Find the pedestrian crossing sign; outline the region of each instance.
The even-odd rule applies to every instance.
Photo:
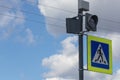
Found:
[[[101,38],[93,36],[90,36],[89,34],[87,42],[88,44],[88,70],[98,72],[109,74],[112,74],[112,41],[108,39]]]

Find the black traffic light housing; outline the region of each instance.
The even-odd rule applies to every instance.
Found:
[[[82,17],[81,19],[82,15],[81,17],[76,17],[70,18],[66,18],[66,29],[67,33],[78,34],[82,31],[82,22],[81,24],[82,19],[81,21]]]
[[[88,31],[97,31],[97,29],[98,17],[95,15],[91,15],[93,14],[86,13],[85,16],[85,27],[87,30]]]

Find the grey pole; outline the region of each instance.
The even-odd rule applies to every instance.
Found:
[[[80,35],[79,36],[79,80],[84,80],[84,75],[83,62],[83,34],[82,34]]]
[[[79,34],[79,80],[84,80],[84,75],[83,62],[83,34]],[[80,15],[83,15],[83,10],[78,7],[78,17],[81,18],[81,22],[82,24],[80,26],[82,29],[83,32],[83,16]],[[82,1],[84,0],[78,0],[78,6],[82,5]]]

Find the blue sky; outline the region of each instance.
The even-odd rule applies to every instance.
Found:
[[[11,17],[6,15],[6,12],[10,13],[17,14],[17,10],[19,12],[21,12],[22,16],[18,14],[17,16],[20,17],[24,17],[24,19],[19,18],[15,18],[21,21],[21,23],[13,21],[12,23],[8,22],[8,25],[1,25],[0,32],[1,30],[0,47],[0,65],[1,63],[0,70],[0,80],[42,80],[43,78],[43,73],[44,73],[46,69],[43,68],[41,64],[43,58],[48,56],[51,55],[56,52],[56,48],[61,48],[60,44],[59,42],[66,36],[55,37],[49,34],[46,29],[45,20],[44,16],[39,16],[32,14],[28,14],[31,13],[35,13],[39,15],[42,15],[39,10],[36,3],[38,2],[36,0],[36,2],[24,1],[19,1],[14,2],[14,0],[4,0],[6,1],[1,1],[0,8],[1,12],[3,9],[5,10],[4,15],[0,15],[7,17],[9,20],[9,18],[13,18],[14,16]],[[12,31],[8,36],[5,36],[4,32],[2,35],[2,31],[6,31],[7,34],[7,30],[6,27],[9,28],[15,27]],[[4,6],[8,7],[11,9],[4,8]],[[13,24],[19,24],[14,26]],[[38,23],[38,22],[42,22],[43,23]],[[8,3],[6,2],[10,2],[10,4]],[[14,6],[19,5],[16,7]],[[27,11],[25,12],[24,12],[22,11]],[[28,12],[30,13],[26,13],[26,12]],[[9,14],[11,15],[13,14]],[[31,21],[32,20],[34,21]]]
[[[76,7],[77,0],[74,3],[74,0],[56,0],[57,1],[51,0],[18,0],[1,0],[0,3],[0,57],[0,80],[63,80],[70,79],[70,78],[74,80],[78,78],[77,69],[78,71],[77,61],[78,51],[77,36],[69,35],[65,33],[65,19],[66,17],[70,17],[76,15],[76,11],[77,10],[73,11]],[[119,39],[119,32],[118,28],[119,24],[110,22],[104,22],[102,18],[99,23],[98,28],[101,30],[97,32],[99,33],[90,33],[98,36],[105,37],[109,38],[113,40],[113,48],[114,56],[113,54],[114,62],[114,72],[113,76],[90,72],[85,72],[86,76],[86,79],[90,79],[89,78],[98,80],[100,80],[96,78],[100,78],[103,77],[104,79],[113,80],[118,80],[120,72],[119,59],[120,54],[119,53],[119,48],[120,46],[118,45]],[[106,15],[111,11],[110,8],[112,7],[106,7],[105,3],[106,4],[108,0],[102,2],[103,4],[102,6],[106,8],[102,9],[99,1],[92,0],[94,1],[91,1],[91,13],[94,13],[105,18],[115,20],[120,20],[117,18],[117,13],[111,13],[111,15],[116,15],[111,18],[110,15]],[[111,31],[111,32],[99,26],[107,26],[106,28],[113,31]],[[116,0],[116,6],[113,7],[117,7],[119,1]],[[75,13],[71,14],[68,10],[72,11]],[[51,19],[54,18],[61,19],[59,20]],[[116,26],[114,29],[112,27],[113,25]],[[114,1],[112,0],[108,6]],[[92,8],[97,5],[99,7]],[[56,6],[57,8],[59,10],[56,10]],[[49,17],[53,17],[51,18],[47,18]],[[101,10],[101,12],[98,11]]]
[[[37,23],[30,21],[26,20],[27,19],[37,20],[41,21],[40,20],[44,22],[45,20],[43,16],[39,16],[31,15],[27,13],[23,13],[24,17],[25,17],[25,22],[24,20],[23,24],[17,25],[17,26],[19,30],[19,27],[23,27],[24,28],[20,28],[19,33],[15,31],[7,37],[0,40],[0,65],[1,63],[0,70],[0,80],[42,80],[42,75],[43,71],[41,66],[41,62],[42,58],[53,53],[54,53],[55,50],[54,49],[56,46],[59,47],[57,43],[57,41],[59,41],[59,38],[58,40],[49,35],[47,31],[46,32],[45,24]],[[38,14],[40,14],[39,9],[38,11],[37,5],[33,5],[25,1],[26,2],[21,2],[21,7],[19,8],[28,11],[32,11]],[[29,42],[29,40],[28,39],[24,40],[27,35],[26,30],[31,31],[32,31],[32,35],[35,35],[35,42]],[[15,23],[9,23],[9,25],[13,25]],[[23,39],[23,41],[19,41],[18,39]],[[8,5],[0,4],[3,6],[7,6]],[[11,13],[13,10],[12,8]],[[6,0],[5,0],[6,2],[8,1]],[[21,36],[20,37],[20,38],[17,37]],[[14,6],[14,1],[13,4]],[[3,16],[5,16],[4,14]],[[17,28],[16,29],[17,31]]]

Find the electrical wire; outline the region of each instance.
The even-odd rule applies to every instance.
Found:
[[[23,10],[19,10],[22,12],[28,14],[32,14],[36,16],[41,16],[42,17],[44,15],[41,15],[32,11]],[[62,21],[64,20],[58,18],[47,16],[44,17],[48,18],[53,19],[57,21],[61,22],[65,24],[66,23]],[[120,22],[108,19],[102,18],[99,19],[109,22],[113,22],[119,24],[120,24]],[[2,8],[11,10],[14,9],[6,6],[0,5],[0,8]]]
[[[54,6],[49,6],[44,4],[40,4],[38,3],[37,5],[40,5],[52,8],[61,10],[62,11],[66,12],[77,13],[72,11],[71,11],[60,8],[58,8]],[[120,24],[120,22],[119,21],[115,21],[110,19],[102,18],[101,16],[101,19],[109,22],[114,22]],[[35,2],[33,1],[28,1],[34,3],[36,6]],[[27,0],[23,0],[21,1],[25,1]],[[46,15],[46,17],[47,17],[47,16]]]
[[[119,24],[120,24],[120,22],[118,21],[116,21],[104,18],[100,18],[100,19],[105,21],[112,22]]]
[[[19,10],[23,12],[23,13],[32,14],[38,16],[44,16],[42,15],[41,15],[32,11],[23,10]],[[99,18],[101,19],[109,22],[113,22],[119,24],[120,24],[120,22],[118,21],[116,21],[104,18]],[[63,20],[59,18],[58,18],[47,16],[44,17],[52,19],[59,21],[61,21],[62,23]],[[1,8],[5,8],[10,10],[11,9],[12,11],[13,8],[11,8],[7,6],[0,5]],[[57,7],[49,6],[52,8],[56,8]],[[33,3],[35,2],[32,1],[28,1]],[[25,1],[27,0],[23,0],[21,1]],[[14,10],[15,9],[17,8],[14,8]],[[61,8],[60,10],[62,10]],[[66,11],[65,9],[64,11]],[[40,5],[41,5],[41,4],[40,3]],[[46,6],[47,6],[47,5],[46,4]],[[63,23],[64,23],[64,22],[63,21]]]
[[[37,16],[44,16],[37,13],[31,11],[21,10],[23,13],[26,13],[26,14],[32,14]],[[114,23],[120,24],[120,22],[117,21],[114,21],[114,20],[109,20],[109,19],[101,18],[101,20],[108,21],[108,22],[113,22]],[[33,19],[25,19],[25,20],[27,20],[27,21],[35,22],[35,23],[42,23],[42,24],[45,24],[45,22],[37,21],[37,20],[33,20]],[[8,14],[6,15],[6,14],[0,13],[0,15],[9,16],[9,17],[15,17],[20,19],[24,19],[24,18],[21,17],[18,17],[18,16],[12,16],[12,15],[8,15]],[[48,18],[54,19],[59,21],[62,22],[63,20],[60,20],[59,18],[54,18],[54,17],[46,16]],[[52,26],[55,26],[60,28],[64,26],[48,23],[48,25],[52,25]],[[13,8],[7,7],[7,6],[2,6],[2,5],[0,5],[1,8],[11,9],[12,10]],[[102,29],[107,29],[102,27]],[[114,30],[109,28],[109,30]],[[25,0],[22,0],[22,1],[25,1]],[[51,7],[52,9],[53,7]],[[55,7],[54,7],[55,8]],[[15,9],[15,8],[14,8]],[[56,8],[57,9],[57,8]],[[62,10],[62,9],[61,9]],[[66,10],[65,11],[66,11]],[[108,29],[108,28],[107,28]]]
[[[34,5],[38,5],[47,7],[51,8],[62,11],[72,14],[75,13],[77,13],[69,10],[67,10],[53,6],[48,5],[41,3],[43,4],[37,3],[33,2],[35,1],[30,1],[22,0],[20,1],[26,2],[30,2],[34,4]]]
[[[55,6],[50,6],[43,4],[37,4],[38,5],[42,5],[56,9],[60,9],[58,10],[66,12],[70,12],[77,13],[72,11],[71,11],[60,8],[54,7]],[[20,10],[21,11],[25,13],[27,13],[32,14],[38,16],[36,15],[40,16],[44,16],[42,15],[41,15],[32,11]],[[101,19],[111,22],[119,23],[120,25],[120,22],[118,21],[116,21],[104,18],[101,18]],[[0,5],[1,8],[14,9],[7,6]],[[62,20],[62,19],[48,16],[45,17],[50,18],[57,20]],[[34,1],[30,1],[22,0],[20,1],[27,2],[31,2],[35,4],[36,6],[36,3]],[[1,1],[3,0],[0,0]]]
[[[15,16],[8,14],[0,13],[0,15],[4,16],[13,17],[19,19],[25,19],[27,21],[28,21],[41,24],[47,24],[44,22],[40,21],[31,19],[26,19],[24,18],[19,16]],[[63,29],[64,28],[60,28],[65,26],[63,26],[50,23],[46,23],[49,25],[52,25],[50,26],[55,27]]]
[[[65,30],[65,27],[63,26],[58,25],[54,24],[47,23],[49,26],[50,24],[52,28],[53,27]],[[24,19],[23,17],[15,16],[6,14],[0,13],[0,15],[4,16],[13,17],[19,19]],[[44,24],[45,26],[46,23],[35,20],[27,19],[24,20],[26,20],[32,22],[39,23],[40,24]],[[102,29],[99,31],[112,31],[114,30],[110,28],[109,28],[102,27],[98,29]],[[120,36],[117,37],[119,38],[120,38]],[[117,36],[114,37],[116,38]]]
[[[20,19],[25,19],[27,21],[33,22],[41,24],[45,24],[47,23],[41,21],[30,19],[26,19],[22,17],[18,16],[14,16],[9,14],[0,13],[0,15],[11,17],[17,18]],[[50,23],[48,23],[46,24],[50,25],[54,27],[58,27],[64,29],[66,27],[63,26]],[[107,30],[112,31],[113,31],[113,27],[112,29],[110,28],[101,27],[100,29],[106,30],[109,31]],[[119,30],[119,28],[116,29]],[[108,26],[110,26],[109,24]]]
[[[28,14],[32,14],[36,16],[44,16],[42,15],[41,15],[32,11],[23,10],[19,10],[22,12]],[[45,17],[48,18],[53,19],[57,21],[61,21],[62,19],[57,18],[48,16]],[[0,9],[1,8],[12,10],[13,8],[11,8],[6,6],[0,5]],[[14,8],[14,10],[15,9],[17,8]],[[64,22],[63,21],[63,23],[64,23]]]

